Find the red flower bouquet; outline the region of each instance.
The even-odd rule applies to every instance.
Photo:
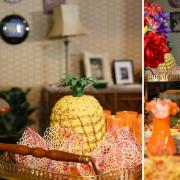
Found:
[[[169,48],[168,48],[165,37],[161,34],[159,33],[155,33],[149,32],[144,38],[144,63],[145,67],[147,67],[156,68],[159,64],[164,62],[164,54],[168,52],[169,52]]]
[[[167,38],[170,32],[170,30],[168,26],[167,27],[167,22],[169,18],[169,14],[163,10],[161,6],[158,4],[153,4],[149,2],[148,3],[148,0],[145,1],[144,14],[144,35],[145,33],[144,40],[144,65],[145,67],[156,68],[160,63],[164,63],[164,56],[166,52],[167,54],[170,50],[167,44]]]

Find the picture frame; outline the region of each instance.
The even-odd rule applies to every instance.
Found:
[[[134,74],[133,61],[131,60],[115,60],[113,63],[114,75],[115,79],[115,83],[118,84],[130,84],[134,83]]]
[[[110,65],[108,57],[108,53],[100,53],[102,54],[88,52],[84,52],[84,55],[83,59],[84,63],[85,75],[87,77],[94,77],[100,82],[105,82],[109,84],[110,85],[114,84],[113,83]]]
[[[52,14],[54,6],[56,6],[60,4],[63,4],[67,1],[65,0],[43,0],[43,9],[45,14]]]
[[[170,15],[170,27],[172,32],[180,32],[180,11],[178,12],[171,12]]]

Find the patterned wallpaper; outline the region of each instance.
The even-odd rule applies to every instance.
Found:
[[[0,88],[16,86],[25,87],[32,87],[32,93],[29,95],[33,105],[39,106],[40,95],[40,91],[43,85],[50,83],[57,82],[60,77],[64,72],[65,68],[64,59],[64,48],[62,39],[50,40],[47,37],[51,16],[43,14],[42,5],[42,0],[23,0],[19,3],[15,4],[9,4],[2,1],[0,3],[0,19],[7,15],[14,13],[18,14],[27,19],[31,29],[28,39],[20,45],[8,45],[0,38]],[[68,3],[74,3],[79,5],[81,18],[89,33],[87,36],[72,38],[70,46],[71,72],[76,75],[80,74],[79,62],[81,59],[81,54],[85,51],[89,51],[95,53],[109,52],[109,64],[115,59],[133,59],[135,66],[135,73],[141,72],[141,7],[142,9],[141,1],[127,0],[100,0],[96,1],[90,0],[68,0]]]

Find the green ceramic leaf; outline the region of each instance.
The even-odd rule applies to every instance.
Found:
[[[73,76],[69,75],[67,75],[62,81],[61,79],[61,84],[64,86],[69,86],[73,92],[73,94],[75,97],[79,97],[83,95],[85,89],[88,85],[92,85],[96,83],[96,79],[91,77],[87,78],[82,78],[78,80],[78,79]]]

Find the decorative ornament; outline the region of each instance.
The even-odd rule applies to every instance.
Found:
[[[18,15],[12,14],[13,15],[6,16],[0,23],[0,34],[3,40],[8,43],[11,44],[18,44],[24,41],[27,37],[29,33],[30,29],[30,28],[26,20],[22,17]]]
[[[171,6],[175,8],[180,8],[180,0],[168,0],[168,1],[170,5]]]
[[[153,33],[159,32],[161,33],[167,38],[169,34],[171,31],[169,27],[168,28],[169,13],[168,13],[158,4],[152,4],[147,1],[145,4],[144,13],[144,27],[146,27],[148,33],[149,32],[155,32]]]
[[[103,109],[97,100],[97,99],[92,96],[83,94],[85,89],[89,86],[96,84],[97,81],[93,77],[77,79],[76,77],[70,75],[66,75],[66,77],[61,81],[61,85],[68,87],[72,90],[73,95],[68,95],[63,97],[57,102],[53,108],[51,116],[50,126],[53,127],[60,125],[62,127],[73,129],[78,134],[82,134],[84,143],[83,150],[83,155],[89,155],[97,146],[104,136],[106,127],[105,122],[105,118],[103,114]]]
[[[176,149],[173,138],[171,137],[170,130],[170,115],[176,115],[176,114],[178,111],[178,105],[170,100],[166,99],[160,100],[162,99],[156,99],[158,100],[153,100],[147,103],[146,106],[146,111],[148,112],[152,112],[153,114],[153,131],[152,135],[149,140],[148,145],[148,153],[151,155],[156,155],[160,156],[165,155],[173,155],[176,153]]]
[[[167,43],[167,39],[171,31],[169,27],[168,26],[169,14],[165,11],[163,9],[159,4],[155,3],[151,3],[147,0],[145,1],[144,14],[144,63],[145,67],[153,68],[157,68],[160,63],[164,63],[164,54],[169,52],[170,50]]]
[[[17,3],[21,1],[22,0],[4,0],[5,2],[10,3]]]
[[[171,70],[172,68],[176,66],[176,61],[174,57],[171,53],[165,53],[164,58],[165,59],[164,63],[159,64],[157,68],[159,71],[167,71],[167,72]]]
[[[145,67],[157,68],[157,67],[159,64],[164,62],[164,54],[170,51],[166,43],[166,39],[165,38],[162,34],[158,33],[154,34],[156,33],[149,32],[144,38],[144,63]]]

